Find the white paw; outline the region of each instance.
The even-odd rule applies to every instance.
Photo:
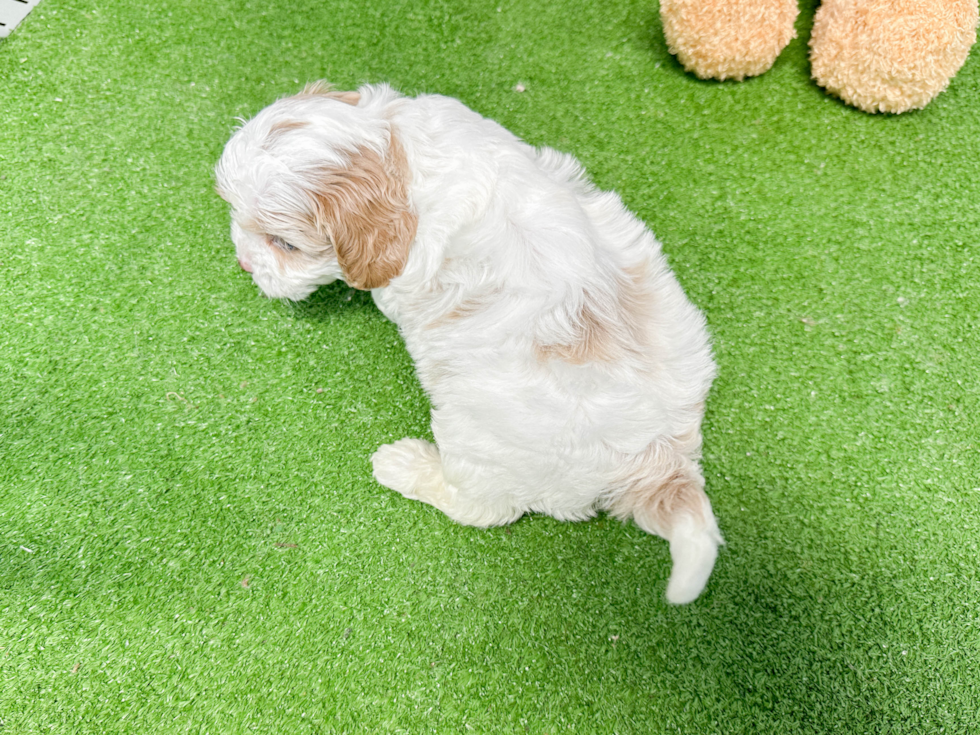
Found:
[[[438,475],[440,468],[438,450],[431,443],[417,439],[405,438],[391,444],[381,446],[374,454],[371,459],[373,466],[373,475],[379,483],[411,499],[419,499],[417,493],[419,489],[432,483],[433,475]]]

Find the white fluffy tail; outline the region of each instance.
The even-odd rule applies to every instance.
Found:
[[[703,590],[712,572],[716,560],[718,546],[724,543],[709,505],[706,510],[706,521],[697,521],[689,515],[675,520],[670,537],[670,549],[673,565],[666,592],[666,599],[673,604],[683,604],[691,602],[697,598]]]
[[[639,527],[669,541],[673,566],[666,593],[667,601],[676,604],[689,603],[697,598],[704,589],[715,564],[718,547],[724,543],[708,498],[703,489],[704,481],[697,463],[693,460],[672,452],[658,462],[650,462],[622,493],[610,502],[609,509],[613,514],[625,520],[632,516]]]

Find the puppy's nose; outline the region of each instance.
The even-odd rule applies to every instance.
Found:
[[[241,268],[245,271],[251,273],[252,269],[248,262],[239,257],[238,262]]]

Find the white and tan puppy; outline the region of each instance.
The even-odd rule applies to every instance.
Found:
[[[432,430],[437,444],[410,437],[379,448],[372,458],[376,480],[404,496],[428,503],[460,523],[486,527],[513,522],[526,512],[539,512],[564,520],[586,519],[603,509],[669,541],[674,565],[665,595],[674,604],[693,601],[705,586],[722,542],[699,467],[703,405],[715,372],[703,316],[686,298],[652,234],[625,208],[616,194],[595,190],[574,158],[547,148],[535,149],[453,99],[435,95],[406,98],[384,85],[365,85],[356,92],[336,92],[318,83],[271,105],[235,132],[217,167],[218,192],[232,206],[232,235],[240,262],[267,296],[299,300],[338,277],[357,289],[370,289],[380,310],[398,325],[432,404]]]

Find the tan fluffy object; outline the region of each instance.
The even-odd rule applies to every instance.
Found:
[[[797,0],[661,0],[660,11],[664,33],[670,52],[676,56],[685,69],[701,78],[730,79],[740,80],[763,73],[771,67],[779,54],[796,35],[794,24],[798,11]]]
[[[865,111],[898,113],[923,107],[944,89],[963,64],[976,37],[978,14],[977,0],[824,0],[817,12],[810,42],[812,74],[817,83],[846,102]]]

